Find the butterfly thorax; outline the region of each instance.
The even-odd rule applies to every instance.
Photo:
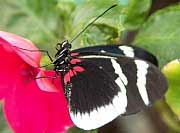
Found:
[[[57,44],[57,48],[55,49],[57,49],[57,53],[55,55],[55,59],[52,63],[54,64],[54,71],[57,73],[62,73],[62,74],[67,72],[70,68],[70,62],[72,58],[70,55],[70,51],[71,45],[67,40],[65,41]]]

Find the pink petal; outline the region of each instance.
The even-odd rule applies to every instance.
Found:
[[[41,56],[40,52],[36,51],[38,52],[34,52],[26,51],[29,50],[38,50],[31,41],[28,40],[17,35],[11,33],[0,31],[0,45],[3,45],[3,47],[9,50],[14,50],[24,61],[30,65],[35,67],[39,66]],[[26,50],[18,49],[21,48],[28,49]],[[20,47],[18,48],[16,47]]]
[[[0,99],[2,99],[6,94],[9,90],[10,89],[12,88],[13,84],[15,84],[14,78],[15,80],[15,74],[20,65],[21,64],[23,63],[21,59],[14,53],[10,53],[4,50],[4,49],[0,44],[0,76],[1,74],[0,79]]]
[[[58,79],[53,78],[49,78],[52,80],[50,80],[47,78],[41,78],[42,77],[47,77],[43,71],[39,71],[39,72],[36,77],[37,78],[38,78],[40,79],[36,79],[37,84],[41,90],[49,92],[57,92],[58,91],[57,88],[53,83],[54,82],[56,82],[54,81]],[[53,76],[52,74],[48,76],[50,77],[54,77],[55,75],[55,74],[52,70]],[[58,78],[60,78],[59,76]]]
[[[49,123],[47,133],[56,133],[58,131],[62,131],[60,132],[66,131],[66,130],[74,125],[71,120],[71,119],[69,115],[68,107],[64,95],[61,94],[63,93],[56,93],[52,94],[49,94],[49,103],[50,107],[49,107],[51,114],[51,119],[49,119]]]
[[[45,101],[43,95],[39,93],[37,88],[35,88],[35,84],[33,83],[30,84],[26,86],[18,86],[13,88],[9,93],[5,100],[5,104],[4,108],[7,120],[12,128],[17,133],[43,133],[44,129],[45,131],[48,124],[48,114],[46,106],[46,103],[41,102],[44,101]]]
[[[4,98],[4,110],[7,121],[8,120],[9,124],[15,133],[50,133],[65,132],[67,127],[74,126],[69,116],[69,114],[61,83],[59,78],[55,79],[53,84],[51,79],[47,79],[39,81],[33,80],[37,74],[43,75],[42,70],[38,73],[38,70],[31,66],[39,66],[40,54],[39,52],[30,52],[13,47],[15,46],[28,49],[36,50],[36,48],[32,43],[16,35],[9,33],[0,31],[0,75],[1,73],[0,82],[0,99]],[[45,75],[50,76],[54,74],[53,72],[46,72]],[[41,91],[45,89],[47,91]],[[52,92],[45,92],[50,91]]]
[[[53,116],[51,118],[52,122],[50,122],[49,129],[48,128],[48,133],[56,133],[56,131],[65,130],[66,130],[70,127],[73,127],[74,125],[69,115],[68,107],[66,99],[64,95],[64,91],[63,90],[61,81],[60,77],[58,77],[54,79],[53,84],[57,87],[58,93],[47,93],[50,100],[51,110],[52,108],[51,113]],[[47,76],[52,76],[56,73],[53,71],[46,71],[45,74]],[[67,126],[59,126],[62,125],[58,123],[68,123],[65,125]],[[59,120],[59,118],[61,118],[61,122]],[[51,79],[47,79],[50,81],[51,81]],[[59,113],[60,112],[62,113]]]
[[[55,93],[51,93],[43,91],[40,90],[37,85],[35,81],[33,81],[30,83],[25,83],[20,81],[16,81],[17,83],[16,87],[15,87],[10,91],[6,97],[5,102],[4,110],[6,115],[6,117],[10,125],[15,132],[16,133],[50,133],[65,132],[66,128],[66,127],[70,127],[73,125],[71,119],[70,119],[66,101],[62,92],[62,88],[57,88],[61,90],[61,91]]]

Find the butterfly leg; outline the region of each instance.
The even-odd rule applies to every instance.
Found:
[[[60,76],[56,75],[54,76],[44,76],[33,78],[33,80],[45,78],[52,78],[50,79],[60,78]]]
[[[41,49],[37,50],[31,50],[22,48],[15,46],[14,47],[16,48],[27,51],[32,52],[41,52],[46,53],[49,58],[51,61],[52,63],[53,60],[48,51],[46,50]]]

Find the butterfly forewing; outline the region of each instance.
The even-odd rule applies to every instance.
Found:
[[[135,46],[129,45],[101,45],[97,46],[94,46],[82,48],[74,50],[71,52],[76,52],[80,54],[81,55],[86,55],[91,54],[93,53],[97,55],[102,54],[104,54],[112,56],[117,56],[117,57],[121,56],[125,56],[135,58],[133,57],[139,58],[143,60],[148,61],[157,66],[158,66],[158,62],[155,56],[149,52],[141,48]]]
[[[67,72],[65,76],[69,74],[70,76],[69,80],[65,82],[65,87],[71,85],[70,94],[68,97],[70,114],[73,121],[80,128],[88,130],[97,128],[102,126],[116,118],[119,115],[125,115],[129,114],[134,113],[143,109],[150,105],[156,100],[161,98],[166,91],[167,85],[166,81],[164,77],[161,73],[159,69],[150,63],[139,59],[126,57],[116,57],[96,55],[90,55],[86,56],[82,56],[78,60],[74,61],[73,66],[69,72]]]

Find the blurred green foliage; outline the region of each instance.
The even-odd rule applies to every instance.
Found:
[[[171,60],[175,59],[180,57],[180,10],[180,5],[173,5],[175,6],[171,6],[158,11],[150,16],[146,22],[145,22],[140,30],[137,35],[135,39],[134,44],[136,44],[147,49],[155,55],[157,56],[159,62],[161,67],[163,66]]]
[[[163,69],[163,71],[166,76],[168,80],[169,86],[168,93],[167,91],[166,98],[167,102],[175,113],[179,116],[180,119],[180,59],[175,59],[177,60],[174,60],[167,64]]]
[[[125,7],[124,14],[124,19],[123,24],[125,27],[127,31],[127,29],[130,30],[134,30],[139,28],[143,23],[145,19],[145,17],[146,17],[151,6],[151,0],[142,0],[138,2],[137,0],[130,0],[128,5],[126,9]]]
[[[180,14],[180,5],[178,4],[161,9],[148,17],[148,13],[152,2],[151,0],[105,0],[101,1],[93,0],[0,0],[0,14],[1,18],[0,25],[0,30],[2,30],[15,33],[25,37],[34,42],[39,48],[48,50],[51,54],[54,53],[56,43],[65,40],[65,39],[72,40],[74,36],[78,34],[84,27],[110,6],[116,3],[118,6],[114,8],[98,20],[77,39],[73,43],[73,48],[77,48],[85,46],[101,44],[113,44],[120,43],[124,40],[123,34],[129,31],[139,30],[133,44],[143,47],[157,56],[160,63],[161,68],[171,60],[180,58]],[[170,88],[166,95],[167,102],[180,119],[180,99],[179,62],[177,62],[177,68],[166,66],[164,72],[168,79]],[[5,124],[3,117],[1,115],[0,124],[0,133],[7,133],[11,131],[5,126]],[[69,131],[69,133],[84,133],[85,131],[74,128]],[[45,56],[42,61],[42,64],[46,64],[48,61]],[[96,130],[88,132],[95,133]],[[174,129],[179,132],[179,128]],[[173,68],[173,74],[171,73],[172,68]]]
[[[150,6],[150,0],[143,0],[140,2],[137,0],[120,0],[103,0],[105,1],[88,0],[84,1],[80,0],[18,0],[0,0],[0,17],[1,15],[0,29],[18,34],[27,38],[31,40],[41,48],[48,49],[52,52],[57,42],[62,41],[65,39],[69,39],[70,40],[79,32],[91,21],[106,9],[112,5],[116,3],[119,5],[107,13],[92,25],[92,27],[82,34],[82,36],[76,40],[73,44],[73,48],[81,47],[88,44],[100,44],[115,43],[116,39],[120,37],[122,32],[125,28],[123,24],[128,28],[137,27],[143,22],[144,18],[147,13]],[[145,2],[146,6],[142,6]]]
[[[176,59],[174,60],[169,62],[164,66],[162,70],[163,72],[166,76],[168,81],[169,87],[165,97],[166,97],[166,100],[169,106],[176,115],[170,114],[168,111],[164,110],[162,112],[162,117],[163,117],[165,122],[173,129],[178,132],[180,131],[180,119],[179,121],[180,115],[180,59]]]

